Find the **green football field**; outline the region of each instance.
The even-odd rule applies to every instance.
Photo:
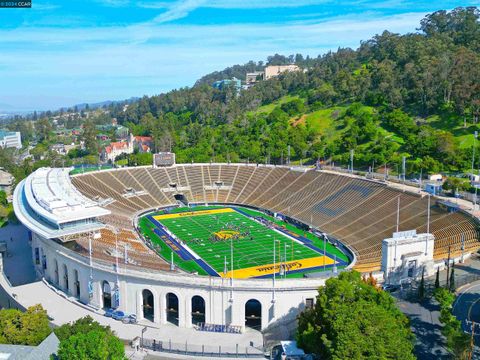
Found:
[[[327,256],[323,255],[324,242],[311,234],[259,212],[250,209],[242,208],[211,206],[199,206],[192,208],[179,208],[166,213],[160,213],[141,219],[139,226],[152,242],[158,244],[159,250],[165,258],[169,260],[173,247],[175,264],[188,271],[196,271],[201,274],[210,274],[205,268],[209,266],[220,276],[231,277],[231,252],[233,248],[233,277],[244,278],[268,276],[273,273],[273,265],[275,261],[275,272],[280,273],[280,263],[288,277],[311,271],[321,271],[324,266],[331,267],[336,259],[338,268],[344,266],[349,259],[340,250],[327,243]],[[291,233],[288,236],[253,219],[248,216],[262,217],[283,226],[282,230]],[[187,247],[201,259],[182,260],[182,251]],[[174,237],[158,232],[159,224],[166,228]],[[308,247],[301,241],[307,238],[312,246]],[[275,244],[275,259],[274,258],[274,242]]]

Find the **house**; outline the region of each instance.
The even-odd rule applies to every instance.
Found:
[[[152,137],[148,136],[134,136],[133,141],[134,150],[135,149],[139,149],[137,150],[141,153],[151,152],[151,149],[153,145],[153,141]]]
[[[297,65],[291,64],[287,65],[271,65],[266,67],[264,71],[265,73],[265,77],[264,75],[265,80],[267,80],[276,77],[285,72],[288,72],[299,71],[300,69]]]
[[[148,136],[133,136],[131,133],[126,140],[122,141],[112,142],[108,145],[103,148],[100,156],[102,160],[106,162],[109,161],[113,162],[118,155],[125,154],[129,154],[133,153],[137,149],[141,153],[151,152],[151,149],[153,145],[153,141],[152,137]]]
[[[14,148],[21,149],[22,145],[20,132],[15,132],[3,130],[0,130],[0,147],[3,148]]]
[[[67,145],[59,143],[57,144],[55,144],[50,147],[50,150],[55,152],[61,155],[67,155],[69,151],[76,148],[78,146],[73,143],[69,145]]]
[[[246,79],[245,81],[247,86],[250,86],[254,84],[258,81],[260,81],[264,79],[264,72],[262,71],[254,71],[256,72],[247,73],[246,75]]]
[[[57,353],[60,341],[57,337],[53,331],[49,336],[42,341],[38,346],[17,345],[5,344],[0,344],[0,359],[17,360],[50,360],[52,355]]]
[[[116,157],[122,154],[129,154],[134,153],[133,142],[127,141],[121,141],[117,142],[112,142],[108,145],[103,148],[100,156],[102,160],[106,162],[110,161],[114,162]]]
[[[9,173],[2,169],[0,169],[0,190],[6,192],[7,196],[11,195],[14,181],[14,177]]]

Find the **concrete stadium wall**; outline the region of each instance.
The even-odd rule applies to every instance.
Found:
[[[229,279],[164,272],[144,271],[138,268],[126,267],[122,264],[116,274],[114,263],[103,262],[95,260],[90,268],[88,258],[80,255],[51,240],[43,238],[37,234],[33,234],[32,243],[32,251],[39,247],[40,256],[46,258],[46,270],[41,262],[35,265],[38,272],[44,276],[46,280],[68,295],[78,298],[80,302],[96,308],[104,307],[102,286],[106,281],[113,292],[118,282],[120,296],[118,309],[127,313],[136,314],[138,319],[143,319],[143,290],[149,290],[153,295],[153,321],[160,324],[167,322],[167,294],[172,293],[178,297],[178,327],[192,327],[192,297],[201,296],[205,303],[205,323],[240,326],[243,330],[245,326],[245,304],[253,298],[261,303],[261,329],[285,319],[290,319],[305,307],[307,299],[314,299],[318,293],[318,287],[324,285],[325,278],[311,279],[277,279],[274,289],[272,279],[234,279],[232,287]],[[91,274],[93,282],[93,296],[89,297],[88,286]],[[78,283],[74,277],[78,275]]]

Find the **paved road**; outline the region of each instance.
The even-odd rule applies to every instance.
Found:
[[[450,355],[445,348],[445,340],[441,332],[441,324],[439,320],[439,308],[432,301],[425,301],[423,304],[410,302],[406,300],[397,299],[397,303],[400,310],[408,316],[411,322],[411,327],[416,337],[415,347],[414,351],[418,359],[425,360],[450,359]]]

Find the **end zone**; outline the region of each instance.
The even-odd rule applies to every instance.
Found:
[[[239,269],[234,270],[233,274],[235,278],[240,279],[256,277],[262,277],[271,275],[275,272],[277,275],[280,271],[281,267],[286,266],[287,273],[302,272],[321,267],[325,264],[327,266],[332,265],[336,262],[331,258],[327,256],[316,257],[303,259],[290,261],[275,264],[270,264]],[[224,278],[230,278],[232,271],[225,272],[227,273],[222,272],[218,274]]]

